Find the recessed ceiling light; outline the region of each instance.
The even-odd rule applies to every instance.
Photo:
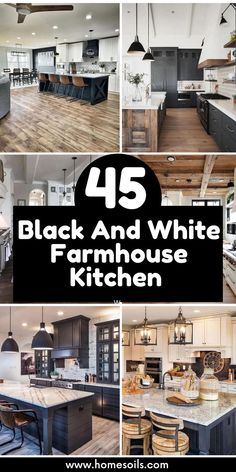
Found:
[[[90,13],[89,12],[86,16],[86,20],[91,20],[92,18],[92,14]]]
[[[178,183],[180,182],[180,179],[177,179],[175,180],[177,184]]]
[[[57,312],[58,316],[60,316],[64,315],[64,312],[63,311],[59,311]]]
[[[18,40],[22,39],[20,38],[22,37],[17,37]]]
[[[58,27],[59,26],[55,25],[51,28],[56,29],[58,29]]]
[[[174,162],[176,159],[176,157],[172,155],[168,156],[167,155],[167,160],[170,162]]]
[[[200,310],[199,309],[195,309],[194,312],[195,313],[200,313]]]
[[[85,37],[88,38],[88,34],[85,34]]]
[[[33,37],[35,35],[37,34],[34,32],[32,32]]]
[[[115,32],[119,32],[119,31],[118,27],[116,30],[115,28]]]
[[[22,325],[24,327],[28,326],[29,325],[25,322],[23,322]]]
[[[9,43],[9,40],[6,40],[6,43]]]
[[[133,319],[132,322],[137,322],[137,320],[135,319]]]

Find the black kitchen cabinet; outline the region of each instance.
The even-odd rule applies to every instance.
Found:
[[[166,104],[167,108],[173,108],[177,107],[177,86],[178,52],[178,48],[151,48],[155,61],[151,63],[151,86],[152,92],[163,91],[167,91],[166,100]]]
[[[51,358],[51,351],[49,350],[35,350],[34,357],[35,355],[35,371],[36,377],[44,378],[48,378],[50,377],[50,373],[54,370],[53,366],[53,362]]]
[[[89,385],[85,385],[84,388],[85,391],[94,393],[92,400],[92,411],[94,415],[103,416],[103,388],[101,387]]]
[[[103,416],[110,419],[119,420],[119,406],[120,402],[119,393],[119,389],[105,388],[103,390]]]
[[[201,49],[178,49],[178,81],[188,80],[192,81],[199,80],[203,80],[203,69],[198,69],[198,65],[201,52]]]
[[[99,383],[119,384],[119,343],[120,323],[118,319],[113,321],[105,322],[96,324],[97,328],[97,378]]]
[[[90,319],[84,316],[80,315],[75,317],[64,320],[58,321],[52,323],[54,328],[54,335],[53,344],[54,348],[52,352],[52,359],[69,358],[76,357],[79,361],[81,368],[89,368],[89,323]]]
[[[75,390],[84,391],[85,390],[85,386],[84,385],[76,384],[78,383],[74,384],[73,385],[73,389]]]
[[[222,147],[222,129],[221,131],[222,123],[222,114],[218,109],[211,105],[210,104],[209,111],[209,131],[210,135],[212,135],[215,141],[221,149]]]
[[[212,105],[210,103],[209,108],[209,131],[218,145],[221,151],[228,152],[236,152],[236,122],[230,118],[225,114]]]

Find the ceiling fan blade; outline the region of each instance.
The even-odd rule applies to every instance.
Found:
[[[25,19],[26,15],[20,14],[18,14],[18,18],[17,23],[23,23]]]
[[[14,4],[6,3],[6,5],[10,6],[16,9],[16,4]]]
[[[31,5],[30,8],[31,13],[38,12],[57,11],[70,11],[74,9],[75,8],[71,5],[53,5],[37,6]]]

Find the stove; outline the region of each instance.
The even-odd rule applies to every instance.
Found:
[[[73,389],[73,384],[77,384],[77,383],[81,382],[81,380],[73,379],[68,379],[65,378],[61,379],[55,380],[52,382],[52,386],[54,387],[70,389]]]
[[[220,94],[214,93],[201,93],[197,98],[197,111],[201,122],[203,126],[209,135],[209,104],[208,100],[229,100],[229,97],[224,96]]]

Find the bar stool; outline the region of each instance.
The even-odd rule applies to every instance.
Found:
[[[60,86],[60,81],[57,75],[55,74],[49,74],[49,83],[48,92],[50,88],[51,85],[52,87],[52,92],[58,95],[59,90]]]
[[[78,77],[72,76],[72,94],[71,96],[73,97],[73,94],[76,89],[80,91],[81,91],[80,98],[77,97],[71,98],[70,101],[74,101],[78,100],[82,101],[83,99],[84,89],[89,86],[85,83],[83,78],[82,77]],[[82,105],[85,105],[87,101],[83,101]]]
[[[151,432],[152,426],[150,421],[141,417],[145,415],[141,407],[130,407],[122,404],[122,415],[128,419],[122,420],[122,433],[123,455],[130,455],[131,450],[141,448],[144,455],[149,455],[149,448]],[[131,444],[131,440],[138,440],[142,440],[142,444]]]
[[[63,75],[61,75],[60,78],[60,83],[63,87],[63,93],[61,94],[62,98],[63,96],[68,97],[69,95],[70,89],[72,85],[71,81],[70,80],[69,76]]]
[[[13,451],[21,448],[24,442],[24,437],[23,428],[31,423],[35,423],[37,432],[38,440],[39,444],[40,454],[42,454],[42,449],[40,433],[37,415],[35,411],[30,409],[26,409],[22,410],[18,409],[17,405],[10,404],[10,408],[8,404],[8,406],[0,405],[0,418],[2,425],[9,429],[13,432],[13,438],[1,444],[0,443],[0,447],[5,445],[14,441],[17,428],[20,429],[21,435],[21,441],[20,445],[14,447],[1,454],[5,455]]]
[[[189,438],[183,431],[178,431],[184,428],[183,420],[181,419],[163,417],[155,414],[151,412],[150,416],[154,432],[152,436],[152,447],[154,455],[184,455],[188,453],[189,449]]]
[[[45,89],[49,81],[48,78],[48,74],[40,73],[39,72],[38,79],[39,83],[39,87],[38,91],[40,92],[41,86],[42,83],[43,85],[43,90],[41,91],[45,92]]]

